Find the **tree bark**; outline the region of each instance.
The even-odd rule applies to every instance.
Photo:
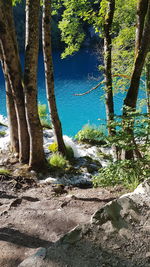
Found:
[[[51,0],[43,0],[43,13],[42,26],[43,46],[44,61],[45,71],[46,89],[49,108],[50,111],[52,124],[55,132],[56,140],[58,144],[58,151],[62,153],[64,155],[66,155],[66,148],[63,140],[61,123],[59,117],[56,104],[54,88],[54,81],[53,64],[52,57],[51,36]]]
[[[147,102],[147,111],[149,118],[150,116],[150,52],[149,52],[146,62],[146,88]]]
[[[115,8],[115,0],[109,0],[108,3],[108,8],[107,13],[105,17],[104,30],[104,57],[105,77],[105,93],[106,111],[107,123],[108,127],[108,131],[109,135],[113,136],[115,133],[115,129],[111,124],[114,120],[114,105],[113,98],[112,79],[112,41],[111,32],[113,19]]]
[[[37,67],[38,63],[39,41],[39,18],[40,4],[40,0],[26,0],[26,27],[25,60],[24,85],[25,87],[25,96],[26,114],[30,139],[30,149],[29,166],[34,169],[37,170],[45,168],[45,163],[46,163],[44,154],[43,143],[43,132],[38,113],[37,96]]]
[[[141,43],[143,32],[145,22],[145,18],[148,6],[148,0],[138,0],[137,7],[137,15],[136,32],[135,49],[135,59],[138,53],[138,51],[141,45]]]
[[[10,141],[11,151],[14,153],[19,155],[19,147],[18,130],[18,125],[16,113],[14,101],[12,91],[11,86],[8,75],[7,74],[5,63],[4,61],[2,51],[0,46],[0,58],[1,64],[3,71],[5,79],[6,98],[7,115],[8,119],[8,123],[10,134]]]
[[[139,46],[137,49],[137,54],[136,56],[132,74],[130,84],[126,97],[124,101],[123,115],[126,121],[126,118],[129,122],[128,124],[127,120],[124,125],[124,130],[127,134],[131,136],[131,141],[134,137],[133,129],[134,125],[134,120],[132,124],[131,121],[131,112],[135,111],[136,109],[137,98],[138,96],[140,79],[142,71],[145,61],[145,59],[149,50],[150,38],[150,0],[148,0],[147,7],[147,12],[145,12],[145,7],[144,5],[140,5],[141,11],[140,9],[139,14],[145,14],[145,19],[142,18],[142,25],[144,19],[144,25],[142,33],[140,33],[141,39],[142,40],[138,41]],[[133,158],[133,149],[125,151],[125,159],[129,159]],[[142,0],[140,1],[143,2]],[[137,37],[136,40],[138,39]]]
[[[28,163],[29,153],[29,139],[26,120],[25,113],[25,108],[23,88],[22,78],[22,74],[20,61],[17,44],[13,19],[12,4],[12,0],[1,0],[0,3],[0,45],[2,49],[2,52],[4,60],[6,67],[6,71],[8,75],[9,80],[13,95],[15,106],[17,116],[18,126],[19,148],[19,158],[20,162]],[[12,23],[11,26],[12,31],[10,31],[10,29],[9,24],[10,18]],[[9,22],[8,19],[8,15],[9,17]]]

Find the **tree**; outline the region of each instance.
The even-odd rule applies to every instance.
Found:
[[[37,67],[38,63],[39,41],[39,18],[40,4],[40,0],[26,0],[26,25],[25,48],[25,60],[24,83],[25,101],[26,109],[26,113],[30,142],[29,166],[37,170],[44,168],[45,164],[45,159],[43,145],[43,133],[42,128],[38,114],[37,99]]]
[[[111,136],[115,134],[115,130],[111,123],[114,119],[114,103],[113,99],[112,76],[112,61],[111,57],[112,51],[112,26],[115,8],[115,0],[108,0],[96,1],[94,2],[85,0],[79,1],[71,1],[64,0],[65,9],[59,26],[62,32],[62,39],[67,45],[67,46],[62,56],[64,57],[74,52],[78,51],[85,37],[85,34],[83,30],[83,22],[87,22],[88,24],[93,26],[96,32],[98,32],[100,37],[104,39],[103,55],[104,67],[105,87],[104,85],[105,94],[106,114],[107,120],[108,132]],[[96,88],[102,84],[100,83]]]
[[[6,97],[6,102],[8,118],[8,124],[10,132],[10,141],[11,151],[17,155],[19,155],[19,147],[18,130],[18,125],[16,113],[14,101],[12,91],[11,86],[7,72],[7,70],[5,64],[1,47],[0,48],[0,58],[1,64],[5,78]]]
[[[52,58],[51,37],[51,1],[49,0],[43,0],[43,14],[42,25],[43,45],[44,62],[45,70],[45,76],[46,86],[47,98],[50,112],[51,116],[51,120],[54,128],[56,138],[58,146],[58,151],[62,153],[64,155],[66,155],[66,148],[63,140],[61,123],[58,115],[55,97],[54,86],[54,80],[53,65]]]
[[[24,162],[27,163],[29,158],[29,139],[26,120],[25,111],[25,104],[24,99],[23,84],[21,67],[18,49],[13,20],[12,4],[12,0],[1,0],[0,3],[0,44],[2,52],[3,59],[5,64],[5,70],[10,83],[14,101],[17,118],[18,126],[19,150],[19,158],[20,162]]]
[[[108,131],[109,135],[113,135],[115,134],[115,130],[114,127],[111,126],[112,121],[114,121],[114,105],[113,96],[112,77],[112,41],[111,34],[113,19],[115,8],[115,0],[109,0],[108,3],[107,12],[106,10],[104,25],[104,63],[105,83],[105,95],[106,109],[107,123],[108,127]]]
[[[143,68],[147,54],[149,50],[150,36],[150,1],[144,0],[139,0],[138,5],[138,11],[137,16],[138,24],[138,28],[136,32],[136,41],[135,48],[136,46],[135,53],[135,61],[132,74],[129,88],[126,97],[124,101],[124,105],[123,114],[125,118],[130,120],[129,124],[125,122],[124,129],[125,130],[127,134],[131,135],[131,138],[134,139],[133,127],[133,123],[131,123],[130,117],[130,113],[135,111],[136,110],[136,106],[139,88],[140,79]],[[128,159],[133,158],[133,150],[131,149],[132,150],[127,150],[125,154],[125,158]],[[144,18],[143,16],[144,13]]]

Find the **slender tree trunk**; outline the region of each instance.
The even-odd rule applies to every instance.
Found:
[[[50,112],[51,116],[51,120],[54,128],[56,138],[58,145],[58,151],[59,151],[64,155],[66,155],[66,148],[63,140],[62,133],[62,129],[61,124],[57,110],[54,88],[54,79],[53,66],[52,57],[51,36],[51,0],[43,0],[43,17],[42,24],[43,44],[44,63],[45,69],[45,74],[46,86],[47,98]]]
[[[145,59],[149,50],[150,36],[150,0],[148,0],[147,3],[147,12],[145,12],[145,7],[144,5],[140,5],[141,9],[138,14],[145,14],[145,19],[140,20],[143,25],[143,20],[144,20],[144,24],[142,33],[140,33],[140,36],[141,40],[137,42],[139,43],[139,47],[137,47],[137,54],[136,56],[132,74],[130,84],[124,103],[123,115],[125,119],[124,130],[127,134],[131,136],[131,140],[135,139],[134,138],[133,128],[134,126],[134,119],[132,124],[131,120],[130,113],[136,110],[136,106],[139,88],[140,79],[142,71],[145,61]],[[133,149],[125,151],[125,159],[129,159],[133,158]],[[144,0],[140,0],[141,3]],[[138,40],[138,38],[135,39]]]
[[[4,75],[5,79],[6,97],[6,103],[7,111],[8,123],[10,134],[10,139],[11,151],[16,154],[19,155],[19,147],[18,130],[18,125],[16,113],[14,101],[11,87],[8,75],[7,74],[6,68],[2,53],[1,46],[0,48],[0,59]]]
[[[105,91],[106,111],[106,115],[107,119],[108,131],[109,135],[113,136],[115,133],[115,129],[111,124],[114,120],[114,105],[113,98],[112,79],[112,42],[111,31],[113,19],[115,8],[115,0],[109,0],[108,3],[108,8],[104,25],[104,55],[105,75]]]
[[[46,163],[44,154],[43,143],[43,132],[38,113],[37,92],[37,67],[38,63],[39,41],[39,18],[40,4],[40,0],[26,0],[26,29],[25,60],[25,67],[24,78],[25,94],[26,114],[27,118],[28,128],[30,139],[30,151],[29,166],[35,170],[39,170],[45,168],[45,163]]]
[[[147,102],[147,111],[149,118],[150,116],[150,54],[149,52],[148,57],[146,61],[146,88]]]
[[[28,162],[29,154],[29,141],[25,112],[24,96],[23,89],[22,76],[20,60],[18,50],[15,32],[13,18],[12,5],[12,1],[10,0],[1,0],[0,3],[0,45],[2,49],[2,52],[4,60],[6,66],[6,70],[9,80],[13,95],[15,106],[17,116],[18,126],[19,148],[19,158],[20,162]],[[10,33],[10,29],[9,25],[10,17],[12,22],[11,27],[13,29]],[[8,15],[9,17],[9,22],[8,19]],[[6,9],[7,6],[7,11]]]
[[[145,17],[147,12],[148,2],[150,0],[138,0],[137,7],[137,15],[136,32],[135,49],[135,59],[138,53],[138,51],[141,45],[141,43],[143,32],[145,21]]]

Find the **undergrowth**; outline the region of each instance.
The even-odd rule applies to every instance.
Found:
[[[143,160],[139,159],[141,160],[127,160],[117,161],[114,163],[110,163],[107,167],[103,168],[100,169],[98,175],[94,176],[93,179],[93,183],[94,187],[102,186],[103,187],[119,185],[122,185],[129,189],[135,189],[138,185],[140,183],[145,179],[149,177],[150,177],[150,171],[149,167],[150,161],[148,161],[144,159]]]
[[[105,140],[105,131],[102,127],[98,127],[94,125],[87,124],[75,135],[75,139],[79,140],[77,141],[93,144],[105,143],[104,138]]]
[[[65,157],[64,157],[59,153],[57,152],[55,153],[50,157],[49,162],[50,166],[59,168],[60,169],[64,169],[66,166],[67,168],[68,162]]]

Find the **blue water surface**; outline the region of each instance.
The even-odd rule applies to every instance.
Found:
[[[84,125],[88,123],[97,125],[104,124],[106,116],[105,113],[105,108],[102,88],[100,87],[89,94],[82,96],[74,96],[74,94],[86,92],[94,86],[98,84],[99,80],[100,80],[100,75],[97,68],[100,63],[94,53],[84,50],[82,50],[75,55],[62,60],[60,57],[60,52],[54,52],[53,60],[54,62],[55,86],[55,92],[59,115],[61,120],[63,129],[63,133],[70,136],[74,136],[82,127]],[[41,53],[39,57],[38,84],[38,99],[41,104],[46,104],[45,79],[44,75],[43,58]],[[6,111],[6,107],[5,92],[3,74],[0,68],[0,91],[1,97],[0,114],[7,116]],[[124,96],[120,93],[115,96],[115,114],[121,114],[121,110]],[[94,78],[99,78],[98,81]]]

